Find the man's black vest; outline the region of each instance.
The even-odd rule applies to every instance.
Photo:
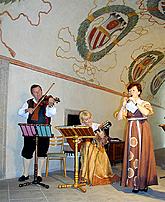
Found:
[[[33,120],[33,114],[29,114],[27,121],[28,124],[50,124],[51,118],[46,116],[46,109],[47,105],[46,104],[42,104],[37,107],[39,107],[38,114],[38,120]],[[27,101],[28,105],[28,108],[33,108],[35,107],[35,103],[34,103],[33,99],[31,99]]]

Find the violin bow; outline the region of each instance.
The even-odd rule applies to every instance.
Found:
[[[51,85],[46,92],[42,97],[35,107],[33,109],[33,113],[36,109],[44,99],[45,98],[47,94],[53,86],[55,83],[52,83]]]

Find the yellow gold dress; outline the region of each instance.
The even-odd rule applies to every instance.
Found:
[[[84,141],[81,146],[80,155],[81,153],[81,179],[87,181],[87,183],[94,186],[95,185],[99,185],[110,184],[116,181],[119,181],[119,176],[113,173],[110,162],[104,147],[99,144],[95,144],[89,141]]]

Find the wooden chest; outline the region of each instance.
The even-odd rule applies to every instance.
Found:
[[[124,153],[124,144],[125,142],[117,138],[116,137],[113,141],[113,138],[107,146],[106,144],[106,151],[110,161],[112,165],[113,165],[118,162],[122,162]]]

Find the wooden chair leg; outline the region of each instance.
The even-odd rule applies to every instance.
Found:
[[[64,169],[63,168],[63,161],[62,163],[63,159],[64,158],[60,158],[60,170]]]
[[[46,178],[48,175],[49,163],[49,158],[47,156],[46,163]]]
[[[66,160],[67,159],[63,158],[63,163],[64,175],[66,178]]]

